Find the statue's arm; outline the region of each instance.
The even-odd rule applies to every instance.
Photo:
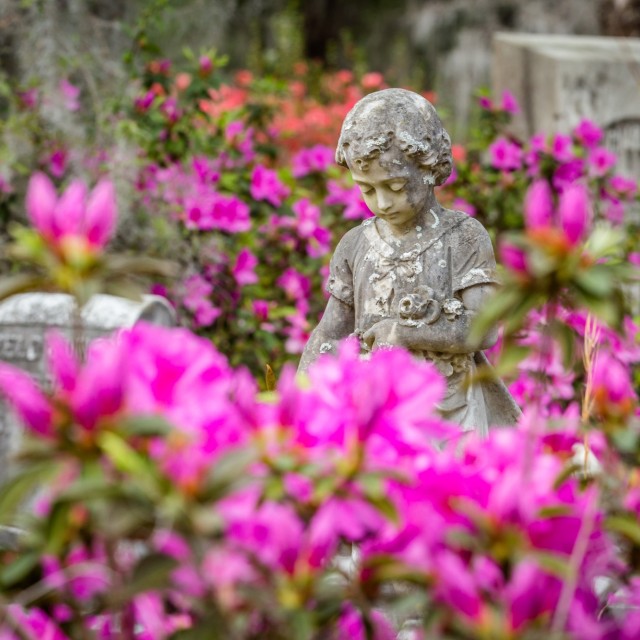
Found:
[[[417,322],[415,326],[410,326],[396,319],[386,319],[373,326],[362,338],[372,348],[385,345],[393,345],[402,346],[410,350],[455,353],[466,353],[489,348],[496,343],[498,335],[497,327],[492,329],[484,338],[480,345],[470,346],[468,339],[471,326],[475,317],[496,289],[494,284],[478,284],[461,291],[460,295],[464,308],[461,315],[450,321],[443,312],[433,324]]]
[[[305,371],[322,353],[335,353],[336,347],[340,341],[354,332],[355,318],[354,307],[340,300],[332,295],[329,299],[324,313],[319,323],[312,333],[304,349],[298,369],[299,373]]]

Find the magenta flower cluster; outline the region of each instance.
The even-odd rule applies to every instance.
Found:
[[[54,505],[82,477],[84,464],[124,486],[135,482],[155,496],[143,554],[160,554],[176,563],[164,582],[134,596],[125,611],[144,637],[165,638],[178,629],[197,628],[212,605],[246,637],[276,629],[283,611],[314,611],[318,588],[327,580],[350,581],[354,600],[337,588],[339,606],[322,624],[340,639],[348,628],[353,638],[364,640],[372,615],[362,603],[363,593],[372,607],[390,580],[411,580],[427,606],[439,612],[428,637],[474,637],[517,638],[552,627],[563,631],[568,638],[631,639],[629,620],[619,624],[595,589],[594,578],[615,575],[620,569],[613,540],[604,528],[604,514],[596,485],[583,488],[579,479],[566,474],[567,464],[581,438],[578,433],[547,431],[535,416],[516,428],[494,431],[485,442],[463,434],[436,415],[446,385],[434,367],[400,350],[376,351],[368,362],[359,359],[357,343],[345,342],[338,357],[324,357],[310,370],[308,380],[296,380],[292,369],[284,370],[273,398],[262,398],[246,371],[234,371],[209,342],[186,331],[141,325],[114,338],[94,342],[80,364],[67,341],[58,334],[49,335],[47,348],[53,391],[43,393],[28,375],[6,364],[0,368],[0,391],[32,433],[67,458],[53,482],[39,497],[39,518],[52,517]],[[42,558],[43,579],[58,597],[35,608],[12,607],[0,629],[8,639],[16,628],[28,633],[46,629],[52,638],[66,638],[62,629],[82,610],[82,624],[91,637],[109,638],[122,612],[94,609],[121,577],[133,572],[140,555],[123,541],[116,554],[99,529],[60,552]],[[163,514],[177,500],[193,505],[215,525],[209,534],[203,523],[169,525]],[[237,471],[242,480],[218,494],[208,493],[212,477],[244,451],[249,465]],[[173,426],[165,435],[127,437],[127,425],[138,416],[159,416]],[[348,574],[342,575],[334,560],[346,543],[358,545],[361,554]],[[380,638],[393,638],[392,625],[379,610],[373,614]],[[131,452],[124,458],[114,457],[113,438],[127,438]],[[616,596],[636,603],[637,588]],[[559,575],[556,565],[570,567],[571,580]],[[258,588],[266,595],[262,604],[250,595]],[[77,506],[91,518],[92,502]],[[158,484],[148,484],[155,473],[160,474]]]

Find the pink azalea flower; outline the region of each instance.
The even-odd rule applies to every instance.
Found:
[[[546,135],[542,133],[539,133],[532,136],[529,142],[530,149],[537,153],[544,153],[548,152]]]
[[[265,322],[268,318],[269,314],[270,306],[269,302],[265,300],[252,300],[252,310],[254,314],[260,321]]]
[[[443,186],[451,185],[452,184],[456,181],[458,177],[458,173],[456,167],[454,166],[449,176],[443,184]]]
[[[111,181],[101,180],[86,200],[86,187],[81,181],[73,180],[58,200],[52,182],[43,173],[35,173],[29,183],[26,200],[27,213],[32,224],[40,234],[55,246],[59,247],[66,238],[81,238],[87,245],[89,250],[95,252],[101,250],[107,243],[113,234],[116,222],[116,208],[115,195]]]
[[[615,198],[608,196],[610,197],[603,198],[602,204],[604,205],[604,215],[613,225],[618,225],[623,223],[625,214],[625,207],[621,201]]]
[[[182,114],[181,110],[178,107],[177,99],[173,97],[169,97],[164,100],[160,106],[160,111],[166,118],[172,124],[178,121]]]
[[[592,121],[585,118],[580,121],[573,131],[574,136],[587,148],[591,149],[595,147],[600,143],[604,136],[603,130]]]
[[[311,283],[310,279],[291,267],[288,267],[277,280],[276,284],[284,290],[288,298],[295,300],[307,299],[311,290]]]
[[[529,188],[525,196],[524,209],[525,227],[532,230],[551,226],[553,217],[553,202],[551,190],[547,181],[543,179],[533,182]]]
[[[243,121],[239,120],[236,120],[229,122],[225,129],[225,139],[228,143],[232,142],[235,138],[239,137],[245,130],[245,126]]]
[[[95,430],[102,419],[111,417],[119,413],[123,407],[125,388],[124,384],[126,367],[125,352],[109,339],[99,339],[90,344],[87,354],[86,361],[78,378],[70,400],[70,404],[75,418],[80,425],[89,432]]]
[[[64,98],[65,108],[70,111],[76,111],[80,108],[79,99],[80,89],[71,83],[65,78],[60,81],[59,86],[61,92]]]
[[[71,640],[66,634],[61,631],[55,623],[45,612],[38,608],[23,609],[20,605],[14,604],[8,604],[6,607],[6,615],[12,622],[10,629],[18,629],[20,633],[7,632],[4,623],[0,630],[0,638],[4,639],[14,639],[18,640],[23,638],[34,639],[38,638],[44,640]]]
[[[523,159],[523,156],[521,147],[505,138],[499,138],[489,146],[489,151],[491,158],[491,166],[502,171],[513,171],[521,168]]]
[[[17,415],[22,423],[31,430],[45,437],[51,437],[54,433],[54,411],[50,402],[32,378],[25,372],[8,364],[0,363],[0,394]]]
[[[23,107],[27,109],[33,109],[37,106],[39,97],[38,91],[35,87],[27,90],[18,92],[18,97]]]
[[[585,163],[582,158],[577,158],[560,165],[555,171],[552,180],[552,185],[556,191],[561,193],[567,188],[582,177],[585,171],[584,167]]]
[[[326,254],[330,250],[331,232],[320,225],[320,217],[321,213],[319,208],[311,203],[309,199],[305,198],[296,202],[292,206],[293,212],[297,215],[296,222],[296,227],[299,235],[303,238],[307,240],[307,248],[308,254],[312,257],[319,257]]]
[[[0,194],[9,194],[13,193],[13,187],[11,184],[10,177],[0,174]]]
[[[62,148],[58,148],[51,153],[48,159],[49,171],[56,178],[60,178],[65,174],[67,167],[68,154],[66,150]]]
[[[638,190],[638,184],[636,180],[619,175],[614,175],[609,180],[609,186],[619,195],[629,198],[633,198],[636,194]]]
[[[458,197],[453,200],[452,207],[456,210],[462,211],[473,217],[476,215],[477,211],[476,207],[465,199]]]
[[[484,110],[490,110],[493,108],[493,104],[491,99],[489,97],[485,96],[480,96],[478,100],[479,106]]]
[[[276,171],[270,170],[258,164],[254,169],[251,178],[250,192],[252,197],[256,200],[264,200],[276,207],[280,207],[282,203],[290,194],[290,189],[279,180]]]
[[[86,603],[97,595],[106,592],[111,586],[112,574],[105,564],[106,559],[102,550],[95,551],[78,544],[67,555],[62,564],[57,557],[48,555],[43,557],[43,569],[44,581],[50,588],[59,589],[68,589],[76,600]],[[72,579],[67,576],[74,575]]]
[[[187,218],[186,223],[189,228],[196,228],[204,231],[217,229],[231,233],[237,233],[247,231],[251,228],[250,210],[247,204],[235,196],[226,196],[215,193],[206,198],[187,202]]]
[[[323,145],[316,145],[309,148],[303,149],[293,156],[292,160],[293,172],[293,176],[297,178],[303,177],[312,173],[322,173],[334,162],[334,150],[330,147]]]
[[[568,136],[563,134],[555,134],[553,137],[551,151],[553,158],[559,162],[564,163],[574,160],[573,145],[572,139]]]
[[[139,112],[144,113],[149,110],[149,109],[155,100],[156,94],[153,90],[149,90],[144,96],[140,96],[135,99],[134,104],[135,109]]]
[[[204,77],[208,76],[213,70],[213,63],[210,57],[205,55],[201,55],[198,61],[198,70],[200,75]]]
[[[235,264],[232,269],[232,273],[239,286],[243,286],[258,283],[258,277],[255,272],[255,268],[258,264],[258,260],[248,249],[243,248],[238,255]]]
[[[372,640],[394,640],[396,637],[396,633],[390,621],[380,611],[374,610],[370,612],[373,636],[368,635],[361,613],[350,604],[346,604],[338,622],[335,640],[367,640],[369,637]]]
[[[520,112],[520,108],[518,103],[515,97],[512,93],[505,89],[502,94],[501,105],[501,109],[507,113],[514,115]]]
[[[588,157],[588,161],[591,174],[596,177],[601,177],[608,173],[615,165],[617,161],[617,155],[604,147],[598,147],[590,150]]]
[[[229,541],[235,546],[245,550],[255,556],[264,566],[274,570],[282,570],[290,574],[294,571],[297,559],[301,554],[303,543],[303,524],[292,507],[269,501],[265,501],[258,505],[255,492],[238,493],[224,500],[220,508],[221,513],[225,521]]]
[[[571,245],[574,246],[581,242],[588,230],[591,217],[591,213],[589,195],[586,188],[578,182],[565,189],[567,190],[561,195],[558,211],[559,223]]]
[[[46,346],[48,366],[57,389],[63,394],[71,394],[75,389],[79,373],[79,363],[71,345],[61,334],[56,331],[52,331],[47,334]]]
[[[183,284],[185,288],[185,294],[182,299],[182,304],[193,314],[196,326],[203,327],[210,326],[221,315],[222,311],[212,304],[210,297],[213,292],[213,286],[200,275],[193,275],[186,279]]]
[[[518,273],[524,274],[528,274],[528,268],[526,252],[523,249],[512,244],[507,241],[501,241],[499,245],[499,252],[501,263],[503,264],[509,269]]]
[[[589,377],[596,409],[601,415],[612,415],[616,416],[629,414],[637,399],[628,369],[621,362],[606,351],[601,349],[598,353],[589,373]]]
[[[341,205],[345,206],[343,216],[347,219],[365,219],[374,216],[362,199],[361,191],[357,185],[350,187],[344,187],[334,180],[329,180],[327,184],[328,193],[325,199],[325,204],[330,205]]]
[[[368,72],[363,75],[361,79],[361,83],[363,88],[371,91],[383,88],[384,82],[384,78],[382,74],[378,72]]]

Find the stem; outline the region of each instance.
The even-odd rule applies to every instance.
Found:
[[[583,516],[579,532],[568,564],[569,574],[563,584],[557,607],[551,624],[551,637],[561,636],[567,622],[572,601],[577,584],[580,567],[587,551],[590,537],[594,527],[596,494],[591,491]]]

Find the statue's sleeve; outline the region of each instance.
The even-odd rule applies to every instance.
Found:
[[[482,284],[498,284],[495,257],[491,240],[487,232],[481,224],[472,218],[468,218],[468,222],[460,226],[452,247],[452,264],[453,270],[452,287],[454,295],[472,286]]]
[[[348,258],[353,255],[353,234],[347,233],[340,241],[337,246],[330,263],[330,272],[326,287],[327,291],[336,298],[350,306],[354,306],[354,297],[353,276],[351,267]]]

